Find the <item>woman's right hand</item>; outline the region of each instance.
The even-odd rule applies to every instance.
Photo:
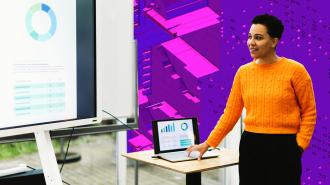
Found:
[[[198,151],[199,153],[198,160],[202,160],[201,159],[204,154],[208,149],[210,146],[205,142],[197,145],[193,145],[187,148],[188,156],[190,156],[190,153],[194,151]]]

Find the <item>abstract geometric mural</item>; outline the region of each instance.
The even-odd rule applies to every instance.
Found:
[[[149,149],[153,149],[152,140],[151,121],[157,119],[192,117],[198,117],[201,141],[205,140],[215,125],[225,106],[235,73],[240,66],[252,61],[246,45],[247,35],[250,27],[251,21],[255,15],[266,13],[272,14],[280,18],[285,26],[285,30],[277,50],[278,55],[296,60],[304,65],[312,77],[317,105],[317,123],[314,135],[309,148],[304,152],[302,184],[310,185],[319,184],[330,184],[329,176],[330,160],[330,127],[329,123],[330,111],[329,107],[330,91],[330,18],[326,2],[306,0],[275,0],[261,1],[257,0],[243,1],[197,0],[134,0],[135,36],[138,42],[139,131],[130,131],[128,135],[128,150],[133,151]]]

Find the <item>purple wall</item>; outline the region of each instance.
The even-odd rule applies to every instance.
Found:
[[[247,35],[252,18],[257,14],[270,13],[282,19],[285,25],[285,31],[277,51],[278,55],[294,59],[304,64],[312,77],[316,98],[318,116],[316,129],[310,146],[304,154],[302,184],[330,184],[329,176],[330,156],[330,127],[329,123],[330,109],[328,108],[330,91],[330,17],[327,12],[329,6],[326,1],[296,0],[275,0],[261,1],[257,0],[243,1],[199,0],[135,0],[135,36],[138,41],[139,103],[140,114],[139,125],[141,135],[135,131],[130,132],[128,138],[129,151],[148,149],[152,148],[151,120],[158,119],[188,117],[192,116],[198,117],[201,141],[204,141],[216,123],[224,108],[234,75],[239,66],[251,60],[246,44]]]

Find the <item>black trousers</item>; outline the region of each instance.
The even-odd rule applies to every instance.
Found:
[[[244,131],[244,132],[241,138],[239,150],[240,154],[239,159],[239,167],[240,185],[300,185],[301,169],[301,157],[302,153],[297,144],[295,134],[261,134]]]

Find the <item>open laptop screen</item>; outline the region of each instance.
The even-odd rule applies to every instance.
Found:
[[[199,140],[197,120],[196,118],[182,118],[184,119],[179,119],[163,120],[153,121],[154,150],[156,154],[161,153],[177,151],[185,150],[188,147],[194,144],[199,144]]]

